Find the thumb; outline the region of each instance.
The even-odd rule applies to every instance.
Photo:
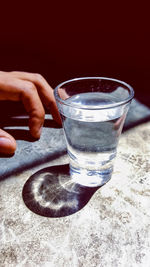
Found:
[[[9,134],[1,129],[0,130],[0,153],[3,154],[7,155],[11,155],[15,152],[16,148],[16,142],[14,138]]]

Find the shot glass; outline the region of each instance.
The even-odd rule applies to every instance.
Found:
[[[119,139],[131,101],[134,96],[134,90],[130,85],[122,81],[110,78],[100,77],[83,77],[81,78],[71,79],[60,84],[55,88],[54,93],[59,112],[61,116],[67,147],[69,157],[70,169],[70,175],[74,182],[83,186],[92,187],[102,186],[104,184],[111,178]]]

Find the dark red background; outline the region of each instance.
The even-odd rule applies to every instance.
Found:
[[[149,82],[150,62],[150,32],[149,7],[146,2],[142,1],[131,2],[120,1],[119,3],[114,1],[105,1],[105,3],[93,1],[87,2],[82,1],[78,2],[50,1],[30,1],[23,2],[5,1],[0,8],[0,70],[8,71],[13,70],[21,70],[41,73],[53,87],[63,80],[81,76],[106,76],[121,79],[131,84],[134,88],[138,99],[144,103],[150,106]]]

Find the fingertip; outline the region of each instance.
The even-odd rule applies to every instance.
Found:
[[[32,137],[38,140],[39,138],[40,140],[42,129],[40,128],[41,129],[37,130],[32,129],[31,132]]]
[[[11,155],[15,153],[16,149],[16,143],[15,139],[7,137],[0,137],[0,153],[6,155]]]
[[[42,126],[39,126],[39,124],[34,122],[32,119],[29,124],[30,132],[33,138],[38,139],[40,138],[42,131]]]

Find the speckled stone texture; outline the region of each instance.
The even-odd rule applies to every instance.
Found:
[[[135,127],[129,129],[123,133],[120,139],[114,171],[112,178],[107,184],[97,190],[91,197],[88,202],[83,208],[69,216],[59,217],[56,218],[40,216],[28,209],[23,200],[22,196],[22,192],[24,185],[31,175],[44,168],[57,165],[68,163],[65,144],[62,129],[51,127],[44,127],[41,139],[38,141],[32,142],[28,140],[17,140],[18,147],[15,155],[11,158],[0,158],[0,170],[1,174],[0,183],[0,267],[57,267],[80,267],[84,266],[89,267],[150,267],[150,154],[150,122],[146,122],[135,126],[138,123],[148,119],[150,113],[148,109],[137,103],[133,103],[135,113],[128,120],[127,128],[133,124]],[[140,119],[140,113],[143,112]]]

